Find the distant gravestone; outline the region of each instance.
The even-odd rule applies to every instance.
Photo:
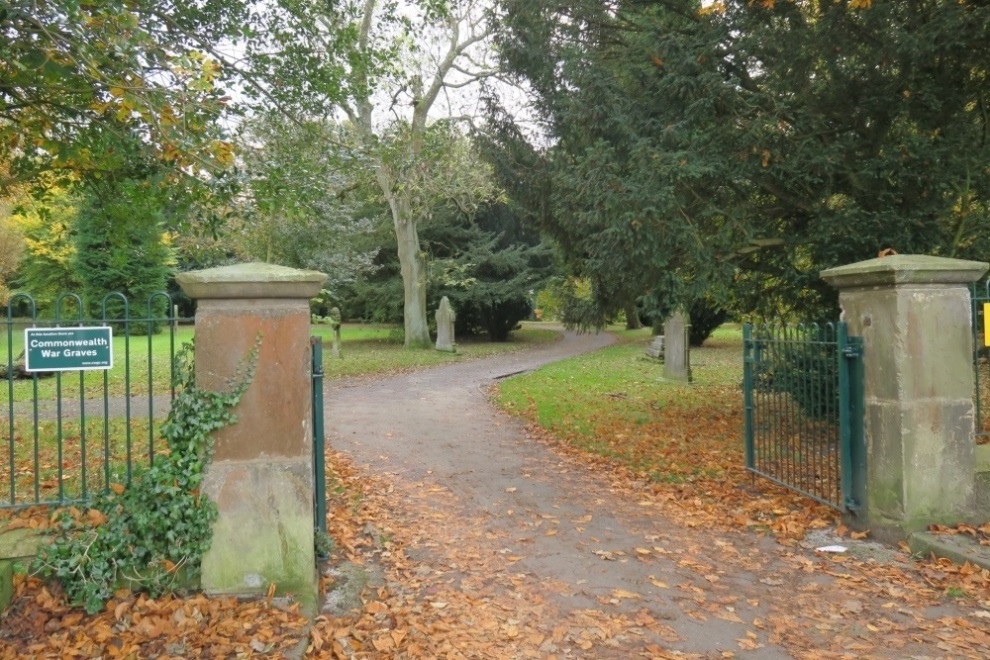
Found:
[[[332,307],[329,313],[333,334],[332,338],[331,355],[332,358],[341,358],[340,344],[342,316],[340,310],[336,307]]]
[[[442,351],[455,352],[454,331],[454,324],[456,316],[449,303],[448,298],[444,295],[436,312],[437,336],[436,349]]]
[[[646,351],[647,356],[659,360],[664,360],[664,335],[656,335],[647,348]]]
[[[664,323],[664,368],[663,375],[665,379],[689,382],[693,381],[690,366],[689,343],[688,335],[689,325],[688,320],[683,312],[675,312]]]

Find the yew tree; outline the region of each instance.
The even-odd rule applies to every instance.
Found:
[[[990,251],[987,205],[990,201],[990,84],[990,6],[969,0],[796,2],[732,0],[702,5],[691,0],[632,1],[586,0],[532,4],[517,0],[502,0],[505,30],[500,33],[504,65],[531,88],[531,108],[547,129],[540,141],[528,140],[502,116],[498,136],[508,164],[544,176],[545,195],[531,201],[534,219],[562,245],[573,269],[594,282],[596,304],[588,318],[599,319],[629,290],[642,295],[659,311],[690,303],[706,293],[743,311],[830,319],[835,309],[834,295],[817,275],[821,269],[876,256],[882,249],[984,259]]]

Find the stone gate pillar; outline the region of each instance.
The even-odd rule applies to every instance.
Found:
[[[312,271],[302,271],[258,262],[178,274],[177,279],[186,294],[198,301],[195,323],[195,369],[198,386],[220,391],[260,338],[260,350],[254,378],[235,411],[237,423],[215,434],[215,455],[206,471],[203,489],[220,509],[211,547],[202,561],[202,587],[208,594],[265,594],[273,583],[278,594],[293,594],[308,614],[316,612],[318,593],[314,545],[313,476],[313,437],[311,404],[310,317],[309,299],[318,295],[326,275]]]
[[[970,513],[974,488],[974,382],[971,298],[968,285],[988,270],[987,263],[914,255],[892,255],[823,271],[821,277],[840,290],[840,306],[850,334],[864,337],[865,425],[867,464],[865,518],[861,523],[881,536],[900,537],[934,523],[955,523]]]

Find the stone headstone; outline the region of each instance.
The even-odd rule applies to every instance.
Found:
[[[456,317],[455,313],[451,307],[448,298],[444,295],[436,312],[437,336],[436,349],[442,351],[455,352],[454,331],[454,324]]]
[[[660,360],[664,360],[664,335],[656,335],[647,348],[646,351],[647,356],[653,358]]]
[[[331,358],[341,358],[341,330],[342,316],[339,308],[334,307],[330,309],[329,316],[333,332],[331,352]]]
[[[682,312],[675,312],[664,322],[664,367],[663,376],[667,379],[688,382],[692,380],[690,365],[688,331],[690,327],[686,315]]]

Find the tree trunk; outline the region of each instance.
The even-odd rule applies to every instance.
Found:
[[[644,327],[639,317],[637,306],[634,300],[629,300],[624,303],[626,319],[626,329],[631,330],[636,330],[641,329]]]
[[[404,293],[404,322],[405,340],[404,344],[406,348],[427,348],[432,344],[427,320],[425,262],[420,247],[417,228],[415,222],[409,219],[403,222],[395,224]]]
[[[407,197],[400,193],[391,195],[388,199],[393,218],[404,293],[404,347],[409,348],[427,348],[431,346],[431,338],[427,319],[426,300],[426,278],[425,263],[418,236],[418,228]]]

